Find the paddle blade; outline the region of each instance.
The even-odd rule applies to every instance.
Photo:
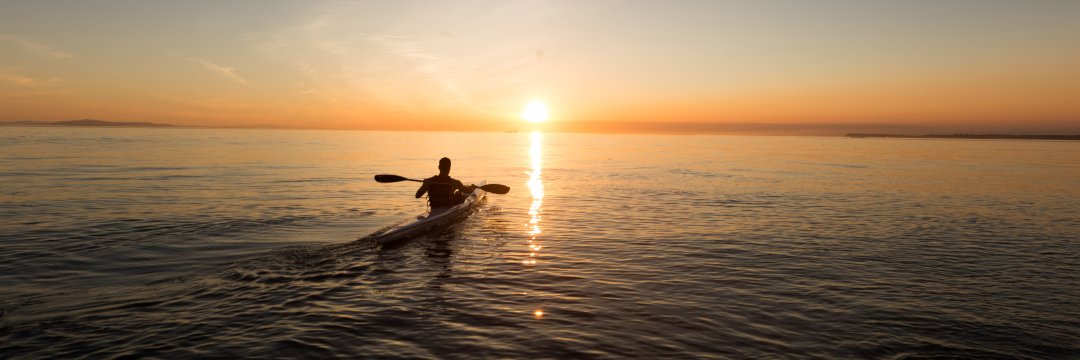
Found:
[[[507,194],[511,189],[507,186],[499,184],[489,184],[479,187],[479,188],[487,192],[498,194]]]
[[[407,178],[401,176],[395,175],[380,174],[374,176],[375,181],[382,183],[387,183],[398,182],[408,180]]]

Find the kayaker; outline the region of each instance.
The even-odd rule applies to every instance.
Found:
[[[463,183],[449,176],[449,172],[451,168],[451,159],[444,157],[439,160],[439,175],[424,179],[422,184],[416,193],[416,198],[419,198],[428,192],[429,205],[433,208],[455,205],[463,203],[466,197],[473,192],[476,186],[464,186]]]

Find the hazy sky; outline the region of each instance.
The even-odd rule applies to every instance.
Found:
[[[529,100],[540,98],[550,106],[552,129],[603,130],[717,130],[852,129],[934,127],[973,131],[1063,131],[1080,128],[1080,1],[911,0],[803,1],[389,1],[361,2],[262,1],[2,1],[0,9],[0,120],[61,120],[85,118],[197,125],[276,124],[295,127],[504,131],[525,126],[517,115]]]

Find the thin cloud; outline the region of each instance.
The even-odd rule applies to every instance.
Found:
[[[432,79],[442,90],[451,95],[460,103],[475,108],[469,96],[449,73],[445,65],[446,61],[441,57],[423,50],[415,42],[403,37],[380,35],[368,36],[367,40],[379,46],[387,52],[404,59],[411,63],[414,69]]]
[[[220,74],[227,78],[245,85],[251,84],[244,78],[236,74],[235,68],[217,64],[202,59],[194,58],[189,58],[189,60],[200,64],[207,69]]]
[[[0,72],[0,80],[17,85],[28,87],[41,87],[51,85],[62,82],[62,79],[56,77],[46,78],[35,78],[27,76],[5,72]]]
[[[475,98],[475,88],[495,82],[491,81],[480,84],[470,81],[475,70],[459,57],[440,53],[421,39],[409,36],[362,31],[351,19],[342,16],[360,11],[347,4],[336,4],[304,22],[274,30],[246,33],[243,37],[255,50],[295,66],[303,80],[295,83],[296,92],[306,95],[318,93],[323,100],[330,101],[334,94],[350,96],[361,92],[372,101],[395,105],[402,109],[418,109],[431,102],[432,98],[417,97],[407,91],[415,82],[400,83],[402,78],[410,74],[384,71],[401,65],[410,73],[421,78],[422,86],[429,85],[442,96],[436,98],[485,114],[500,114],[501,112],[487,108]],[[443,31],[435,42],[455,37],[454,33]],[[507,76],[495,80],[508,81]],[[383,55],[393,59],[388,63]]]
[[[0,41],[10,43],[15,45],[24,51],[41,56],[47,57],[60,60],[64,60],[74,58],[75,56],[66,52],[56,49],[50,46],[32,41],[18,36],[7,34],[0,34]]]

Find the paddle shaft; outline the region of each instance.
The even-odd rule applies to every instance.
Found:
[[[375,176],[375,181],[383,183],[387,183],[403,181],[424,182],[424,180],[411,179],[396,175],[380,174]],[[489,184],[477,187],[485,191],[497,194],[505,194],[509,192],[510,188],[504,185],[498,184]],[[429,182],[429,184],[452,185],[451,183],[437,182]]]

